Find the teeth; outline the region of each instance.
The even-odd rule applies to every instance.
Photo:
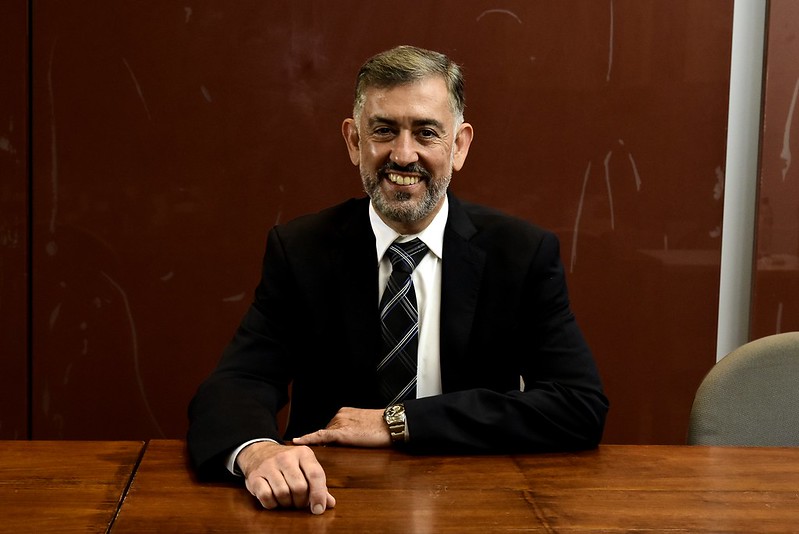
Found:
[[[413,185],[419,182],[419,177],[400,176],[400,175],[389,173],[388,177],[391,182],[400,185]]]

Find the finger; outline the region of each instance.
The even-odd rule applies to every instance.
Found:
[[[246,479],[245,484],[248,490],[255,497],[256,497],[263,507],[269,510],[277,508],[279,504],[273,495],[271,487],[266,480],[261,477],[255,477]]]
[[[332,435],[328,430],[323,429],[292,439],[293,443],[299,445],[321,445],[333,442]]]
[[[298,466],[285,471],[283,475],[290,493],[291,505],[296,508],[306,508],[309,504],[309,484],[302,470]]]
[[[278,472],[275,476],[271,476],[266,479],[273,497],[280,506],[285,507],[291,507],[293,504],[293,499],[291,491],[282,473]]]
[[[336,505],[336,499],[328,492],[325,499],[325,505],[318,504],[314,505],[311,505],[311,511],[314,515],[318,515],[323,514],[325,510],[334,508]]]
[[[300,462],[300,466],[308,483],[308,497],[312,513],[317,514],[323,513],[331,499],[334,506],[336,501],[328,491],[326,483],[326,477],[323,469],[313,453],[309,450],[309,454],[302,457]]]

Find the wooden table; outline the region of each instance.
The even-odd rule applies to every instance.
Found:
[[[114,518],[140,458],[144,443],[140,442],[0,441],[0,532],[106,532]]]
[[[626,532],[633,531],[779,533],[799,532],[799,448],[730,448],[674,446],[602,446],[598,450],[578,453],[504,456],[416,457],[394,451],[333,448],[314,449],[327,472],[329,488],[339,504],[320,517],[300,510],[264,511],[241,485],[197,483],[188,468],[182,441],[151,441],[111,532],[256,532],[387,533],[594,532]]]

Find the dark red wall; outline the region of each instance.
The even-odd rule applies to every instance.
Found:
[[[792,0],[771,0],[770,5],[770,21],[767,48],[766,75],[764,89],[764,115],[758,203],[757,255],[755,267],[752,312],[752,339],[776,333],[799,330],[799,108],[799,38],[799,3]]]
[[[0,439],[28,438],[28,265],[27,261],[29,233],[28,184],[28,132],[28,31],[27,6],[25,1],[4,2],[0,10]]]
[[[465,169],[454,178],[453,189],[464,198],[489,204],[553,229],[560,235],[575,311],[595,351],[612,403],[605,442],[682,443],[694,390],[715,359],[715,349],[732,1],[696,2],[690,0],[514,1],[503,3],[445,1],[403,3],[216,1],[40,1],[32,5],[32,302],[32,435],[36,438],[118,438],[181,437],[186,430],[185,408],[197,384],[212,368],[248,304],[257,278],[266,233],[270,225],[360,194],[358,172],[350,164],[338,129],[350,112],[354,76],[361,62],[373,53],[404,42],[441,50],[463,64],[467,79],[467,117],[477,132]],[[3,264],[1,274],[23,288],[25,274]],[[14,316],[25,317],[26,300],[16,299]],[[16,210],[25,219],[24,200]]]

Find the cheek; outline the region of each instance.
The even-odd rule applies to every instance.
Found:
[[[387,151],[385,148],[378,144],[368,142],[363,144],[361,148],[362,155],[365,164],[371,164],[384,158]]]
[[[429,169],[439,176],[451,174],[452,169],[453,159],[452,154],[448,151],[443,151],[428,159]]]

